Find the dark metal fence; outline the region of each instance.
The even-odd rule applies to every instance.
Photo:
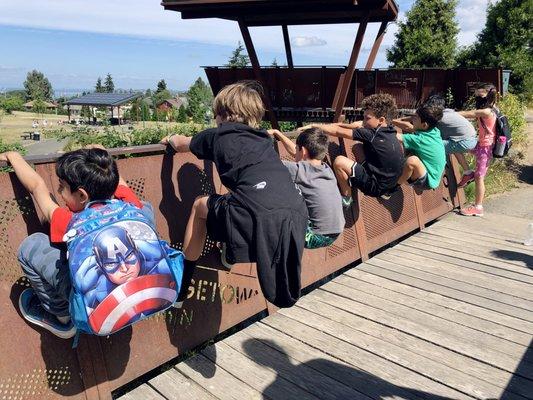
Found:
[[[358,108],[364,97],[376,93],[389,93],[394,96],[399,108],[414,108],[431,94],[449,94],[453,97],[455,106],[460,107],[473,92],[474,84],[481,82],[491,82],[502,92],[503,78],[501,69],[397,69],[377,70],[355,72],[349,91],[345,107]],[[278,67],[263,67],[261,71],[265,89],[270,97],[273,108],[281,110],[286,109],[298,110],[319,108],[326,109],[332,107],[340,75],[345,71],[345,67],[298,67],[294,68]],[[252,68],[205,67],[205,71],[212,89],[215,94],[226,85],[244,79],[255,79]],[[290,119],[291,115],[287,110],[285,117]],[[280,121],[285,118],[280,114]]]
[[[265,310],[275,312],[260,293],[255,264],[237,264],[230,273],[220,266],[220,255],[215,243],[208,239],[192,281],[183,307],[157,315],[109,337],[81,336],[78,349],[71,349],[72,341],[59,339],[45,331],[28,325],[18,311],[18,296],[29,284],[23,275],[16,257],[17,249],[23,239],[33,232],[48,230],[39,221],[33,201],[12,173],[0,173],[0,301],[2,305],[0,316],[0,347],[2,351],[2,362],[0,366],[0,398],[13,400],[70,398],[75,399],[109,399],[112,391],[258,313]],[[459,204],[460,194],[455,191],[453,171],[449,170],[438,190],[418,193],[406,185],[387,202],[360,195],[352,208],[346,211],[346,226],[342,235],[328,248],[305,251],[302,274],[302,286],[307,286],[362,258],[367,258],[369,253],[441,216]],[[199,195],[224,191],[213,165],[196,159],[192,154],[172,155],[164,152],[162,146],[154,145],[140,148],[112,150],[114,154],[145,153],[138,157],[119,159],[120,172],[139,197],[154,204],[158,231],[174,247],[181,249],[185,227],[193,201]],[[54,157],[32,158],[39,174],[43,177],[58,200],[58,183],[54,171]],[[330,160],[340,154],[347,154],[354,159],[361,152],[360,145],[347,140],[345,143],[333,142],[330,147]],[[289,157],[280,149],[282,158]]]

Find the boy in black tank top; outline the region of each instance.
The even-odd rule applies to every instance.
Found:
[[[364,120],[348,124],[338,123],[319,126],[327,133],[332,136],[354,140],[362,142],[366,160],[355,162],[345,156],[338,156],[334,161],[334,170],[336,174],[343,199],[343,204],[348,207],[352,202],[351,191],[353,187],[362,191],[365,195],[387,199],[396,190],[398,179],[402,173],[404,162],[403,149],[396,136],[396,131],[391,124],[397,113],[395,101],[391,95],[385,94],[376,94],[363,99],[362,106],[364,114]]]

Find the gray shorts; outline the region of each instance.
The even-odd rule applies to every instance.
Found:
[[[459,153],[465,153],[469,152],[474,149],[477,143],[477,138],[472,138],[464,139],[459,141],[447,140],[443,140],[444,145],[446,154]]]

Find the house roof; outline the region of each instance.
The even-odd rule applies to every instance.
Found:
[[[168,102],[172,107],[177,108],[182,107],[180,106],[184,103],[179,99],[173,98],[169,98],[171,99],[167,99],[163,102]]]
[[[79,105],[102,106],[118,106],[132,101],[142,96],[143,95],[140,93],[90,93],[89,94],[76,98],[70,100],[65,103],[67,105]]]
[[[55,108],[58,106],[55,104],[50,102],[44,101],[43,104],[48,108]],[[34,104],[35,101],[33,100],[24,104],[24,107],[28,108],[32,108]]]
[[[162,0],[162,4],[165,9],[181,12],[182,19],[205,18],[218,18],[241,21],[250,26],[318,24],[352,23],[361,21],[365,16],[369,17],[368,22],[380,22],[396,20],[398,13],[398,7],[394,0],[246,0]]]

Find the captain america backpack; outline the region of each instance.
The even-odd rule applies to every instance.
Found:
[[[73,322],[80,332],[106,336],[170,307],[176,302],[181,287],[183,275],[183,254],[173,249],[165,241],[160,240],[149,219],[134,205],[118,200],[109,201],[88,204],[84,210],[76,214],[69,224],[64,239],[67,244],[69,265],[72,288],[70,296],[70,313]]]

